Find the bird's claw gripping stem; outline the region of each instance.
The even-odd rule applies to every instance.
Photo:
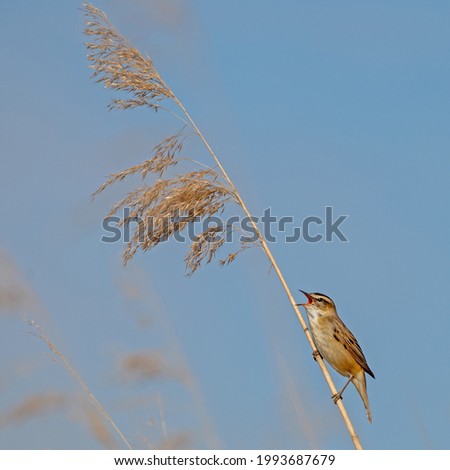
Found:
[[[333,397],[331,397],[335,405],[336,404],[339,399],[343,400],[342,393],[337,393],[333,395],[331,396]]]

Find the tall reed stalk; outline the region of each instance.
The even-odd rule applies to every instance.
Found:
[[[311,334],[277,262],[242,197],[214,151],[180,99],[158,73],[151,58],[145,56],[128,42],[109,21],[106,14],[91,4],[84,4],[82,8],[86,17],[85,33],[92,41],[85,44],[89,52],[88,58],[95,79],[106,87],[128,93],[125,97],[111,101],[110,109],[125,109],[142,107],[169,112],[182,122],[183,126],[179,132],[165,139],[154,147],[152,159],[112,175],[94,194],[98,194],[110,185],[133,174],[140,174],[144,180],[149,172],[159,177],[150,185],[141,186],[128,195],[111,210],[111,215],[126,207],[130,209],[129,217],[119,223],[124,225],[137,218],[141,221],[124,253],[124,263],[128,262],[139,249],[146,251],[182,231],[192,222],[205,219],[221,212],[230,204],[237,204],[249,219],[258,240],[251,245],[260,247],[277,275],[312,350],[316,350]],[[203,264],[211,262],[224,243],[227,232],[235,228],[226,226],[208,228],[193,241],[185,259],[187,274],[191,274]],[[187,134],[185,129],[190,129],[202,142],[215,164],[213,168],[205,167],[162,180],[168,169],[187,159],[180,157]],[[340,399],[336,404],[349,434],[356,449],[363,449],[343,403]],[[326,365],[319,354],[316,361],[332,394],[336,394],[337,390]],[[229,264],[247,245],[241,242],[240,248],[221,260],[221,264]],[[149,233],[151,227],[151,235],[142,238],[142,233]],[[152,227],[147,226],[148,220],[152,220]],[[191,160],[195,167],[198,162]]]

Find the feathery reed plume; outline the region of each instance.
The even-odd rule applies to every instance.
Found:
[[[63,395],[57,392],[50,392],[37,393],[24,399],[10,410],[0,416],[0,427],[7,425],[20,423],[22,422],[58,408],[66,404],[67,400]]]
[[[117,442],[111,434],[104,421],[97,412],[91,409],[87,409],[85,413],[89,429],[95,438],[107,449],[113,450],[118,448]]]
[[[227,203],[235,202],[249,219],[258,240],[253,245],[262,249],[278,277],[313,351],[316,350],[311,334],[285,279],[268,245],[241,196],[210,145],[180,100],[161,77],[150,58],[144,56],[125,39],[109,21],[104,12],[86,2],[82,8],[87,19],[85,33],[93,41],[86,44],[94,78],[108,88],[128,92],[132,97],[113,100],[109,109],[127,109],[141,106],[168,111],[185,124],[202,142],[215,163],[215,169],[211,169],[183,174],[171,179],[157,179],[151,187],[145,186],[134,191],[112,209],[111,214],[127,205],[131,205],[133,215],[153,215],[153,231],[147,239],[143,238],[139,226],[135,231],[131,242],[125,251],[124,262],[129,261],[139,248],[146,251],[156,246],[162,241],[186,228],[185,216],[190,221],[195,214],[204,219],[223,210]],[[223,244],[220,231],[208,231],[192,244],[186,259],[187,274],[191,274],[204,263],[209,263]],[[340,399],[336,404],[355,447],[361,449],[361,444],[343,403]],[[318,355],[317,362],[332,393],[336,394],[337,390],[323,359]],[[234,260],[243,247],[222,260],[222,266]],[[174,214],[176,219],[167,225],[165,217]],[[170,106],[176,108],[177,112],[160,104],[164,100]],[[148,230],[148,223],[144,221],[139,225]],[[219,236],[218,240],[211,242],[212,236]],[[112,176],[113,180],[117,181],[124,178]],[[97,193],[105,188],[100,187]],[[175,213],[175,208],[181,211]],[[165,170],[158,174],[164,174]]]
[[[137,220],[140,224],[135,228],[130,242],[124,252],[124,262],[128,262],[135,254],[137,250],[147,251],[166,241],[177,232],[181,232],[192,222],[205,219],[223,211],[228,200],[232,199],[232,194],[228,188],[217,179],[217,175],[213,170],[205,169],[182,174],[170,179],[159,179],[151,186],[146,185],[138,188],[130,193],[111,210],[108,215],[112,215],[127,207],[130,211],[128,215],[118,223],[119,227]],[[200,236],[194,243],[203,250],[200,254],[193,250],[187,255],[186,264],[190,274],[198,268],[201,260],[206,258],[209,262],[225,239],[225,231],[223,227],[216,235],[222,238],[222,243],[210,243],[212,237]]]
[[[192,160],[181,157],[184,140],[188,137],[185,132],[187,127],[198,133],[189,121],[159,103],[165,99],[177,105],[177,99],[157,71],[151,59],[144,56],[127,41],[111,24],[104,13],[93,5],[86,4],[82,7],[87,18],[85,34],[94,41],[87,43],[89,65],[94,71],[92,77],[106,87],[130,93],[132,98],[114,99],[110,105],[110,109],[127,109],[141,106],[169,111],[185,124],[178,132],[164,139],[153,148],[153,157],[142,163],[111,175],[94,193],[94,197],[113,184],[135,174],[140,174],[144,180],[151,173],[157,178],[151,185],[145,185],[134,190],[113,207],[108,215],[112,215],[127,207],[131,212],[119,222],[118,227],[139,221],[124,252],[124,263],[129,262],[139,249],[145,252],[184,230],[193,222],[200,222],[223,212],[228,203],[239,203],[234,187],[216,170],[209,167],[179,174],[170,178],[161,179],[168,169],[175,166],[182,160]],[[195,237],[185,259],[187,274],[191,275],[204,263],[209,264],[225,242],[226,234],[230,227],[210,227]],[[220,261],[222,265],[231,263],[244,248],[243,246]],[[247,243],[245,249],[252,244]]]
[[[163,83],[150,58],[144,56],[136,49],[110,24],[106,15],[99,9],[91,5],[84,5],[84,11],[87,18],[85,34],[93,36],[94,42],[86,44],[90,52],[88,59],[92,62],[93,76],[98,83],[103,83],[105,87],[131,93],[131,98],[123,99],[114,99],[110,105],[110,109],[127,109],[142,106],[147,106],[155,110],[161,107],[158,103],[166,98],[172,98],[172,94]]]
[[[109,186],[118,181],[122,181],[129,176],[135,174],[141,174],[143,180],[149,173],[157,174],[161,177],[164,172],[171,166],[175,166],[179,161],[177,157],[183,148],[183,140],[180,138],[185,127],[184,125],[179,132],[166,138],[154,147],[153,152],[154,157],[140,164],[131,167],[117,173],[111,174],[105,183],[101,185],[93,195],[93,197],[105,190]]]
[[[131,353],[122,358],[120,362],[120,370],[122,375],[133,379],[139,381],[152,379],[156,377],[161,377],[168,374],[168,370],[163,357],[160,353],[153,351],[145,351],[141,352]]]
[[[20,271],[11,256],[5,251],[0,248],[0,313],[4,312],[10,314],[17,314],[22,317],[26,311],[32,309],[40,314],[42,313],[37,297]]]

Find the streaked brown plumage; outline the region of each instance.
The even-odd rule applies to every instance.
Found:
[[[349,379],[341,391],[333,397],[335,402],[339,399],[350,381],[354,384],[364,403],[368,420],[372,422],[370,406],[367,392],[365,372],[376,378],[368,365],[362,350],[354,336],[341,320],[338,314],[333,300],[323,294],[317,293],[308,293],[301,291],[308,297],[308,303],[298,305],[304,306],[306,310],[311,333],[315,344],[320,355],[338,372]]]

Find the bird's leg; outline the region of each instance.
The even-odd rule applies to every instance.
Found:
[[[340,392],[333,395],[332,394],[332,398],[335,404],[336,404],[339,399],[342,399],[342,395],[344,391],[348,385],[352,380],[355,377],[351,376],[350,375],[349,379],[344,386]]]
[[[321,357],[320,353],[316,348],[312,353],[313,358],[317,363],[317,357],[319,356]]]

